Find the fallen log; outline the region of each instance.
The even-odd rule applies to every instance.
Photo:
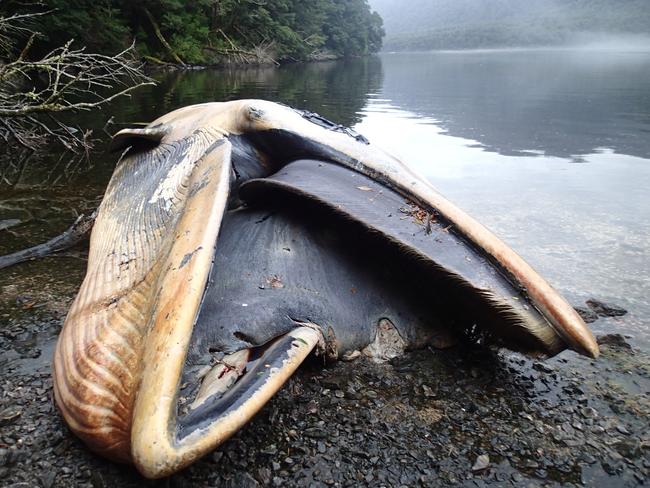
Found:
[[[44,243],[10,254],[4,256],[0,256],[0,269],[2,269],[27,261],[50,255],[70,248],[87,238],[93,226],[97,212],[93,211],[90,215],[81,214],[76,220],[66,231]]]

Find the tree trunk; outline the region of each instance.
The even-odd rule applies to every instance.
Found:
[[[160,29],[153,16],[147,8],[142,8],[149,21],[153,29],[156,36],[163,46],[168,52],[174,61],[183,66],[187,66],[182,60],[176,53],[171,46],[164,37]]]

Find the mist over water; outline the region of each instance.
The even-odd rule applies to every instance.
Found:
[[[462,49],[436,49],[428,50],[384,51],[384,54],[393,54],[401,52],[410,52],[414,53],[425,52],[477,53],[504,52],[558,51],[563,51],[576,54],[595,52],[607,52],[615,54],[636,53],[650,53],[650,36],[640,35],[615,35],[604,33],[583,32],[573,35],[564,44],[558,45],[525,46],[515,47],[497,47]]]
[[[565,48],[573,50],[594,51],[608,51],[614,53],[632,53],[636,52],[641,53],[650,53],[650,34],[646,35],[642,34],[620,34],[616,35],[604,32],[584,32],[575,34],[569,40]]]
[[[647,0],[469,0],[370,0],[370,5],[383,17],[386,34],[384,48],[385,52],[402,51],[420,51],[462,49],[481,49],[535,47],[565,47],[616,50],[647,50],[650,33],[650,10]]]

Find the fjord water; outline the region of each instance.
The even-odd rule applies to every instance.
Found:
[[[442,193],[494,231],[526,259],[573,304],[582,306],[590,296],[629,309],[626,318],[599,320],[594,326],[597,332],[631,334],[630,342],[645,349],[650,342],[650,189],[650,51],[544,50],[512,50],[385,54],[374,58],[271,68],[170,72],[156,75],[160,85],[139,91],[131,98],[77,121],[95,127],[99,134],[110,113],[114,118],[113,132],[125,124],[147,122],[171,110],[188,104],[244,98],[265,98],[309,110],[356,129],[373,142],[415,166]],[[85,169],[76,170],[46,190],[38,186],[45,164],[39,163],[40,170],[23,172],[20,192],[0,189],[0,220],[11,218],[16,199],[32,192],[51,192],[61,207],[79,205],[79,194],[91,199],[101,196],[117,157],[97,154]],[[30,241],[40,241],[56,232],[40,223],[36,231],[27,232]],[[0,253],[22,245],[19,226],[13,237],[0,244]],[[58,212],[65,217],[52,220],[63,231],[72,212]],[[70,266],[82,267],[84,263],[75,261]]]

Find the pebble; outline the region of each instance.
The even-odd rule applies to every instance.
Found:
[[[616,430],[620,433],[624,435],[630,435],[630,433],[622,424],[618,424],[616,427]]]
[[[592,323],[598,320],[599,316],[596,312],[586,307],[574,307],[583,320],[588,324]]]
[[[598,417],[598,413],[594,408],[590,407],[585,407],[580,409],[580,412],[583,417],[588,418],[593,418]]]
[[[0,412],[0,426],[4,426],[9,424],[16,420],[22,414],[22,410],[16,406],[13,406],[6,408]]]
[[[621,334],[609,334],[605,335],[597,336],[597,341],[599,345],[604,346],[612,346],[616,348],[631,350],[632,347],[625,339]]]
[[[490,459],[488,455],[484,454],[478,456],[473,466],[472,467],[472,471],[475,472],[479,472],[484,470],[488,468],[490,464]]]
[[[0,448],[0,466],[4,466],[8,464],[9,463],[10,455],[9,450],[5,448]]]
[[[608,479],[613,486],[638,486],[646,479],[650,464],[644,457],[650,444],[640,416],[649,406],[644,396],[626,394],[624,389],[611,388],[609,383],[634,384],[637,391],[649,391],[649,380],[641,373],[648,357],[635,349],[619,359],[606,352],[596,361],[584,360],[569,352],[545,362],[507,353],[468,348],[441,352],[415,351],[381,366],[361,357],[353,363],[307,363],[250,423],[212,454],[170,479],[169,488],[188,488],[192,486],[315,486],[444,486],[451,483],[461,486],[571,486],[582,479]],[[0,412],[16,407],[23,412],[0,429],[0,487],[26,482],[28,486],[47,486],[53,473],[57,474],[50,486],[101,488],[112,486],[135,488],[143,485],[136,471],[98,458],[71,436],[49,398],[52,386],[48,371],[26,375],[4,374],[0,380]],[[12,349],[13,340],[0,331],[0,347]],[[428,411],[439,413],[435,422],[423,423],[421,414]],[[43,325],[44,329],[60,330],[60,323]]]
[[[623,316],[627,314],[627,310],[619,306],[610,303],[606,303],[602,301],[591,298],[585,302],[588,306],[588,307],[601,317],[618,317]]]
[[[511,475],[512,482],[513,481],[516,483],[520,483],[524,480],[524,476],[520,473],[516,472]]]

